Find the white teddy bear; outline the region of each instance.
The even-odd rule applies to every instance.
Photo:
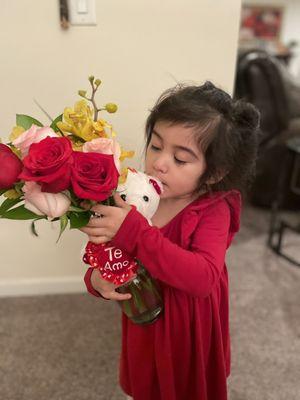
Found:
[[[136,170],[128,168],[128,173],[126,182],[122,185],[119,185],[117,191],[123,199],[125,201],[129,204],[134,205],[141,214],[148,220],[149,224],[151,224],[151,219],[155,213],[158,207],[160,199],[160,195],[163,189],[161,182],[156,178]]]

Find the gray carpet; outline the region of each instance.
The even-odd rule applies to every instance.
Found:
[[[0,398],[4,400],[118,400],[125,399],[118,386],[118,355],[120,343],[120,311],[118,305],[112,302],[98,301],[87,294],[0,299]],[[228,264],[231,287],[232,373],[229,382],[230,400],[300,400],[300,269],[279,258],[265,246],[268,215],[266,211],[247,208],[243,215],[243,227],[228,255]],[[289,235],[287,244],[291,253],[300,259],[300,237]],[[291,218],[295,218],[297,214],[291,214]]]

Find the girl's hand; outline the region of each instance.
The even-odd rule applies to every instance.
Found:
[[[112,300],[127,300],[131,298],[131,294],[122,294],[115,291],[115,290],[118,286],[114,285],[114,284],[107,281],[102,278],[100,273],[99,270],[95,269],[92,271],[91,278],[91,283],[94,289],[100,293],[104,298]]]
[[[102,216],[100,217],[92,217],[87,225],[80,230],[88,235],[90,241],[97,244],[104,243],[112,240],[115,235],[119,229],[124,220],[131,209],[131,206],[122,199],[119,194],[115,194],[114,198],[116,206],[95,205],[91,210]]]

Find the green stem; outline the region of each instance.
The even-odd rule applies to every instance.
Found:
[[[93,81],[90,81],[90,83],[92,87],[92,94],[90,99],[87,99],[93,104],[94,112],[94,121],[96,122],[98,118],[98,110],[99,112],[95,99],[95,94],[98,88],[97,85],[95,88]]]
[[[147,308],[143,300],[141,295],[137,289],[137,285],[133,281],[130,286],[130,292],[132,295],[135,307],[139,310],[140,313],[147,311]],[[143,288],[140,288],[140,292],[142,289]]]
[[[130,303],[131,299],[127,300],[122,301],[122,308],[124,312],[127,316],[129,318],[131,318],[133,314],[131,308]]]

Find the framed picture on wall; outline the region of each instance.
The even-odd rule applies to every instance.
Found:
[[[253,5],[249,5],[245,4],[242,8],[241,22],[240,37],[241,40],[251,40],[255,39],[268,40],[273,40],[278,41],[280,37],[283,15],[283,8],[278,6]]]

